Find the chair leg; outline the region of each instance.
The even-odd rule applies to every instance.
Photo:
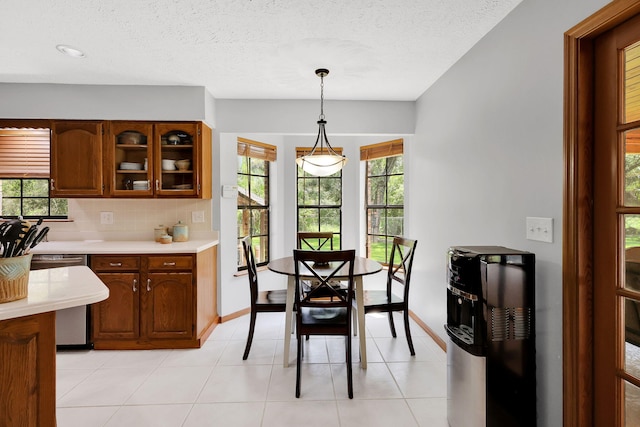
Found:
[[[301,380],[301,364],[303,348],[302,341],[302,336],[299,334],[297,334],[297,350],[296,373],[296,398],[300,398]]]
[[[353,390],[352,367],[352,342],[350,334],[346,334],[346,341],[345,345],[346,349],[347,376],[348,396],[351,400],[353,397]]]
[[[246,345],[243,357],[243,360],[247,360],[250,350],[254,334],[257,313],[255,311],[251,311],[250,316],[250,320],[249,331]]]
[[[392,311],[388,311],[388,316],[391,333],[394,338],[397,336],[393,318],[393,313]]]
[[[411,335],[410,331],[409,320],[409,313],[407,308],[403,312],[404,322],[405,332],[411,355],[415,357],[415,353]]]
[[[358,309],[353,309],[352,312],[352,319],[353,335],[356,336],[357,336],[358,327],[357,310]]]

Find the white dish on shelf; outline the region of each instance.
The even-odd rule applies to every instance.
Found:
[[[120,169],[123,170],[141,170],[143,169],[143,165],[141,163],[127,162],[121,162],[120,165]]]
[[[149,185],[147,181],[145,180],[141,181],[133,181],[133,189],[136,190],[147,190],[149,189]]]

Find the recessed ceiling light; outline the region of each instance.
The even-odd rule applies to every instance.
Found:
[[[67,45],[63,45],[61,44],[56,46],[57,50],[62,53],[69,56],[76,58],[83,58],[86,56],[84,52],[76,48]]]

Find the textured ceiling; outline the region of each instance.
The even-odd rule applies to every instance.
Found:
[[[205,86],[215,98],[242,99],[313,99],[319,97],[319,78],[313,73],[316,68],[329,68],[330,74],[325,79],[325,99],[374,100],[415,100],[482,37],[522,1],[520,0],[118,0],[1,0],[0,5],[2,32],[0,39],[0,82],[142,85],[184,85]],[[82,59],[66,57],[56,50],[57,44],[66,44],[83,50],[87,56]]]

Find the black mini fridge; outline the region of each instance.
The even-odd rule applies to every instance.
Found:
[[[445,328],[447,335],[447,411],[449,426],[454,427],[498,427],[536,426],[535,303],[535,254],[498,246],[454,246],[448,252],[447,287],[447,321]]]

